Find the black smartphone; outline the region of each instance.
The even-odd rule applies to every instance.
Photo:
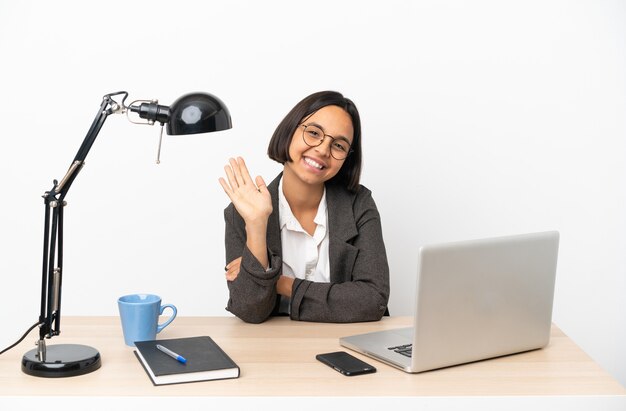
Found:
[[[373,366],[359,359],[344,351],[337,351],[339,352],[334,352],[316,355],[316,359],[334,369],[344,375],[348,376],[352,376],[376,372],[376,368]]]

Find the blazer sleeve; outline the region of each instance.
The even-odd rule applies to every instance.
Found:
[[[259,323],[264,321],[271,315],[276,303],[277,296],[276,289],[276,283],[280,275],[282,264],[280,257],[271,253],[268,248],[268,260],[271,266],[267,271],[246,246],[245,223],[231,203],[224,211],[225,223],[225,240],[226,260],[227,264],[238,257],[242,257],[239,274],[235,280],[227,282],[229,293],[229,298],[226,309],[244,321],[252,323]]]
[[[351,272],[339,272],[343,282],[322,283],[296,279],[292,288],[291,307],[291,319],[296,320],[326,322],[356,322],[380,320],[385,313],[389,297],[389,270],[383,238],[380,217],[370,191],[362,187],[354,202],[353,208],[356,227],[358,234],[346,243],[336,245],[346,247],[342,257],[348,254],[356,255]],[[345,267],[345,261],[338,261],[338,265]]]

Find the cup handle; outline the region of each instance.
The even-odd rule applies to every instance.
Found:
[[[160,310],[160,314],[164,314],[163,313],[166,308],[171,308],[173,312],[173,314],[162,324],[158,324],[157,327],[157,333],[159,333],[174,320],[177,314],[177,310],[175,306],[171,304],[165,304],[161,306]]]

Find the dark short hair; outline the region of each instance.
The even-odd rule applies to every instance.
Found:
[[[351,117],[354,134],[351,146],[352,152],[345,160],[339,172],[329,182],[343,185],[351,192],[358,192],[361,170],[362,155],[361,146],[361,127],[359,113],[354,103],[337,91],[322,91],[310,95],[294,106],[277,127],[270,141],[268,148],[268,157],[282,164],[293,160],[289,157],[289,148],[296,129],[305,119],[322,108],[328,106],[337,106],[345,110]]]

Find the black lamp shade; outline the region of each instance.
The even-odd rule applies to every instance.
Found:
[[[216,96],[206,93],[191,93],[182,96],[173,103],[170,107],[170,117],[166,129],[168,135],[181,135],[203,133],[225,130],[232,128],[232,124],[230,114],[224,103]]]

